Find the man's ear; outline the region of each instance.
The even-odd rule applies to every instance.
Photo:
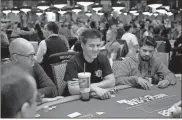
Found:
[[[15,55],[14,53],[11,57],[11,59],[17,62],[18,60],[16,53]]]
[[[25,102],[21,107],[20,114],[22,118],[27,118],[28,116],[29,109],[28,111],[30,104],[27,102]]]
[[[85,43],[81,42],[81,48],[83,49],[84,44]]]

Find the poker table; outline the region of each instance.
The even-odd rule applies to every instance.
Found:
[[[87,102],[82,102],[77,95],[75,100],[66,100],[62,102],[57,101],[52,104],[48,103],[42,105],[38,107],[37,112],[40,116],[40,118],[69,118],[68,115],[75,112],[78,112],[82,115],[80,115],[74,118],[169,118],[169,116],[164,116],[158,113],[158,112],[162,110],[166,110],[172,106],[175,103],[179,102],[181,99],[181,80],[178,80],[176,85],[172,85],[167,88],[163,89],[159,89],[156,85],[152,86],[150,90],[146,90],[137,88],[128,87],[124,87],[125,89],[120,90],[114,95],[116,96],[106,100],[101,100],[97,98],[91,98],[91,100]],[[123,100],[130,100],[134,98],[138,98],[142,96],[149,95],[153,96],[160,94],[166,94],[167,96],[142,103],[135,105],[121,104],[116,101]],[[45,105],[49,105],[49,106],[53,105],[57,107],[56,108],[49,111],[45,111],[44,107]],[[98,114],[98,112],[102,112],[105,114]],[[69,98],[73,97],[74,99],[74,96],[70,96]],[[66,97],[62,99],[68,99]]]

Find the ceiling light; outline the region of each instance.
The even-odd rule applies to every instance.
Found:
[[[26,13],[30,11],[31,11],[31,7],[25,6],[23,6],[20,10]]]
[[[83,10],[82,9],[81,7],[75,7],[71,10],[77,14],[78,13]]]
[[[60,11],[62,10],[58,11],[58,13],[62,15],[66,13],[66,11]]]
[[[40,10],[45,10],[49,8],[49,6],[50,6],[48,2],[42,1],[39,3],[38,2],[37,8],[42,9]]]
[[[77,2],[77,4],[84,6],[84,11],[88,11],[88,6],[94,3],[95,2],[85,1],[79,1],[81,2]]]
[[[6,14],[6,15],[12,11],[6,7],[1,11]]]
[[[18,8],[15,6],[11,11],[16,14],[20,12],[19,8]]]
[[[66,6],[68,4],[54,4],[54,8],[55,7],[60,9]]]
[[[166,13],[168,16],[172,16],[174,14],[172,12],[168,12]]]
[[[89,18],[92,14],[91,12],[86,12],[86,14]]]

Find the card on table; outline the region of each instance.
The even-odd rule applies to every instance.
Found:
[[[67,116],[71,118],[77,117],[78,116],[82,114],[78,112],[73,112],[75,113],[72,113],[68,115]]]
[[[121,104],[123,103],[127,103],[127,100],[118,100],[120,101],[115,101]]]
[[[158,113],[164,116],[170,116],[171,113],[167,110],[162,110],[164,111],[159,111]]]

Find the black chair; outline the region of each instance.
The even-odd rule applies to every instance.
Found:
[[[66,69],[67,61],[63,61],[63,62],[51,64],[52,72],[53,70],[53,75],[54,79],[53,80],[55,81],[53,81],[57,88],[58,94],[58,96],[61,95],[59,96],[63,95],[64,91],[66,87],[66,82],[64,81],[64,77]]]
[[[59,63],[62,62],[66,62],[72,57],[78,53],[76,52],[59,52],[61,53],[56,53],[49,56],[48,60],[49,66],[46,66],[48,71],[46,71],[47,75],[53,80],[54,84],[55,82],[53,75],[53,72],[51,68],[51,64]]]
[[[78,53],[76,52],[59,52],[61,53],[57,53],[50,55],[48,59],[50,64],[56,63],[60,62],[67,61],[72,57]]]
[[[10,57],[9,48],[7,47],[2,47],[1,45],[1,59],[8,58]]]

